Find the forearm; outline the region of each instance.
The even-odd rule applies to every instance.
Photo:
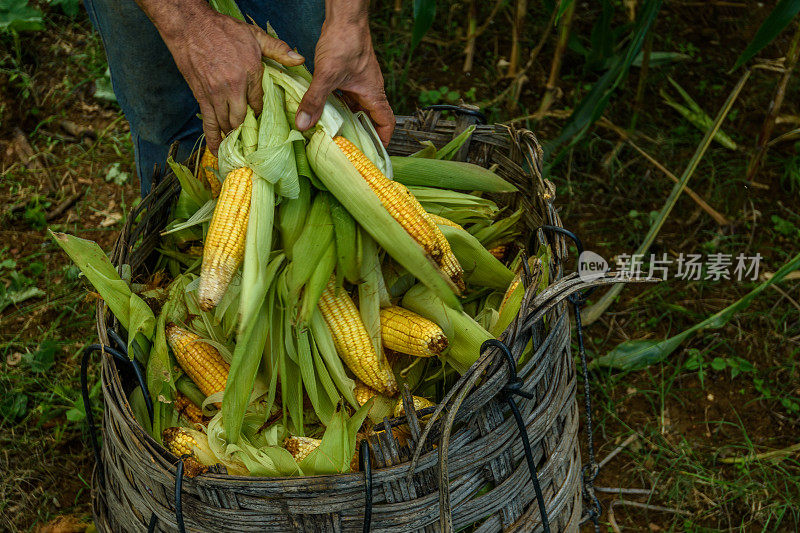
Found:
[[[157,29],[168,46],[173,40],[178,39],[188,31],[197,32],[202,32],[202,28],[213,19],[215,12],[205,0],[135,0]]]

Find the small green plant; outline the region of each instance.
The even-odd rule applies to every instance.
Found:
[[[7,33],[17,34],[22,31],[34,31],[43,29],[42,18],[42,12],[34,7],[30,6],[28,0],[0,0],[0,32]]]
[[[51,206],[51,202],[37,195],[32,198],[27,205],[23,217],[26,222],[33,228],[39,230],[46,228],[46,211]]]
[[[462,94],[456,90],[452,90],[446,86],[442,86],[437,89],[425,90],[421,91],[419,98],[420,104],[424,106],[442,103],[456,104],[462,98]],[[474,101],[476,98],[476,89],[473,87],[463,94],[464,101]]]
[[[44,295],[44,292],[36,286],[34,280],[24,275],[21,271],[17,269],[17,263],[12,259],[0,260],[0,313],[8,306],[18,304],[26,300]],[[38,269],[40,274],[44,266],[40,263],[32,269],[30,273],[34,273]],[[0,258],[5,254],[6,250],[5,248],[0,251]]]
[[[65,14],[71,17],[75,17],[78,13],[81,4],[81,0],[48,0],[49,4],[53,6],[59,6],[64,13]]]
[[[23,359],[29,364],[31,372],[39,373],[48,371],[53,365],[55,361],[55,356],[58,349],[58,344],[49,338],[41,343],[36,351],[24,354]]]
[[[739,375],[745,372],[749,373],[755,370],[754,366],[748,361],[740,357],[715,357],[710,363],[710,367],[716,371],[722,371],[729,369],[731,373],[731,378],[734,379]]]
[[[764,399],[772,401],[778,401],[790,415],[795,415],[800,414],[800,399],[792,396],[782,394],[774,390],[768,385],[766,380],[762,378],[754,378],[753,382],[756,389]]]
[[[781,178],[781,183],[784,188],[794,195],[800,192],[800,142],[794,144],[794,155],[788,158],[783,161],[784,168]]]
[[[771,215],[771,221],[773,222],[775,231],[787,238],[794,238],[800,236],[800,228],[794,225],[791,221],[784,219],[777,215]]]
[[[42,12],[34,7],[30,6],[28,0],[0,0],[0,37],[9,34],[12,39],[14,52],[14,56],[18,65],[21,61],[22,51],[19,33],[25,31],[38,31],[43,29]]]

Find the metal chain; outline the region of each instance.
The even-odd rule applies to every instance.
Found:
[[[584,404],[586,416],[586,426],[588,463],[582,469],[582,477],[583,483],[582,494],[587,506],[588,517],[592,522],[597,533],[600,531],[599,518],[602,512],[602,507],[594,491],[593,483],[599,473],[599,466],[595,458],[593,431],[592,408],[590,385],[587,362],[584,344],[581,317],[581,308],[585,301],[584,295],[580,293],[575,293],[568,298],[573,303],[576,323],[576,332],[583,375],[584,395]]]

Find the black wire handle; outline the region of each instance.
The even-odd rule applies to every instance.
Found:
[[[487,124],[487,117],[478,109],[472,109],[450,104],[435,104],[424,107],[423,110],[451,111],[457,114],[475,116],[480,124]]]
[[[107,332],[112,342],[116,345],[117,349],[110,346],[94,343],[85,348],[82,356],[80,373],[81,393],[94,457],[98,470],[101,487],[105,490],[105,482],[104,469],[97,434],[96,425],[92,411],[88,383],[88,366],[90,355],[96,351],[107,353],[119,361],[127,363],[131,365],[141,388],[150,420],[152,425],[154,418],[154,409],[147,386],[143,368],[137,359],[130,359],[127,354],[127,347],[123,339],[115,330],[108,328]],[[157,522],[156,514],[152,513],[148,528],[148,533],[154,533]],[[182,516],[180,521],[182,525]]]
[[[153,514],[152,512],[150,521],[148,527],[148,533],[155,533],[157,522],[157,516],[154,512]]]
[[[596,532],[600,532],[599,519],[602,512],[602,506],[594,491],[593,484],[599,473],[599,465],[596,461],[594,448],[592,410],[591,391],[581,320],[581,309],[587,298],[597,287],[593,287],[584,291],[578,291],[572,294],[568,298],[574,309],[579,355],[582,365],[586,426],[588,463],[582,469],[582,495],[587,505],[588,518],[592,521]],[[552,231],[563,235],[573,240],[578,251],[578,261],[584,250],[583,243],[576,234],[561,227],[549,225],[541,225],[540,229]]]
[[[369,533],[371,529],[373,498],[373,485],[371,465],[371,460],[369,450],[369,445],[366,439],[361,441],[359,453],[359,463],[360,469],[365,473],[365,507],[364,514],[363,533]]]
[[[182,489],[184,466],[184,459],[192,456],[184,453],[177,464],[176,475],[175,494],[174,492],[175,500],[175,514],[177,527],[179,533],[185,533],[185,527],[182,510]]]
[[[505,400],[513,415],[519,430],[524,452],[532,481],[540,514],[544,533],[550,533],[549,521],[542,491],[538,478],[538,474],[531,448],[526,426],[513,396],[518,395],[528,399],[534,399],[535,395],[527,391],[522,390],[523,381],[516,374],[516,363],[507,345],[498,339],[489,339],[481,345],[481,354],[490,347],[498,348],[508,363],[510,372],[508,384],[503,389]]]

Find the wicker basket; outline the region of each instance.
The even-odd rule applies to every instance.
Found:
[[[490,347],[450,393],[449,404],[421,445],[414,475],[409,477],[410,460],[424,430],[412,410],[409,416],[410,448],[401,448],[388,431],[370,441],[372,453],[371,531],[440,531],[440,516],[458,530],[470,526],[472,531],[540,531],[541,519],[518,429],[501,395],[513,373],[498,349]],[[501,337],[517,359],[531,338],[537,350],[518,373],[525,390],[535,394],[534,400],[519,400],[520,411],[526,426],[552,531],[576,531],[581,514],[576,377],[570,350],[570,325],[563,291],[554,286],[535,298],[532,290],[525,295],[519,317]],[[366,479],[364,471],[350,474],[293,478],[255,478],[210,474],[183,480],[181,511],[188,531],[364,531]],[[150,523],[158,531],[176,531],[175,487],[177,459],[151,438],[134,419],[127,397],[134,383],[124,367],[118,368],[112,356],[102,355],[104,480],[93,479],[93,512],[100,531],[145,531]],[[554,189],[540,174],[541,151],[532,132],[480,125],[459,155],[470,162],[490,167],[525,193],[514,195],[512,202],[525,207],[525,225],[541,240],[548,238],[538,227],[543,224],[562,226],[553,205]],[[160,231],[167,222],[170,207],[180,187],[172,175],[158,184],[128,219],[112,253],[114,265],[130,264],[135,279],[149,276]],[[414,117],[400,117],[389,151],[402,156],[418,150],[420,140],[429,140],[440,147],[475,120],[468,113],[453,121],[443,120],[437,110]],[[562,237],[549,234],[554,252],[554,280],[560,279],[567,248]],[[98,308],[98,331],[101,341],[108,345],[106,309]]]

